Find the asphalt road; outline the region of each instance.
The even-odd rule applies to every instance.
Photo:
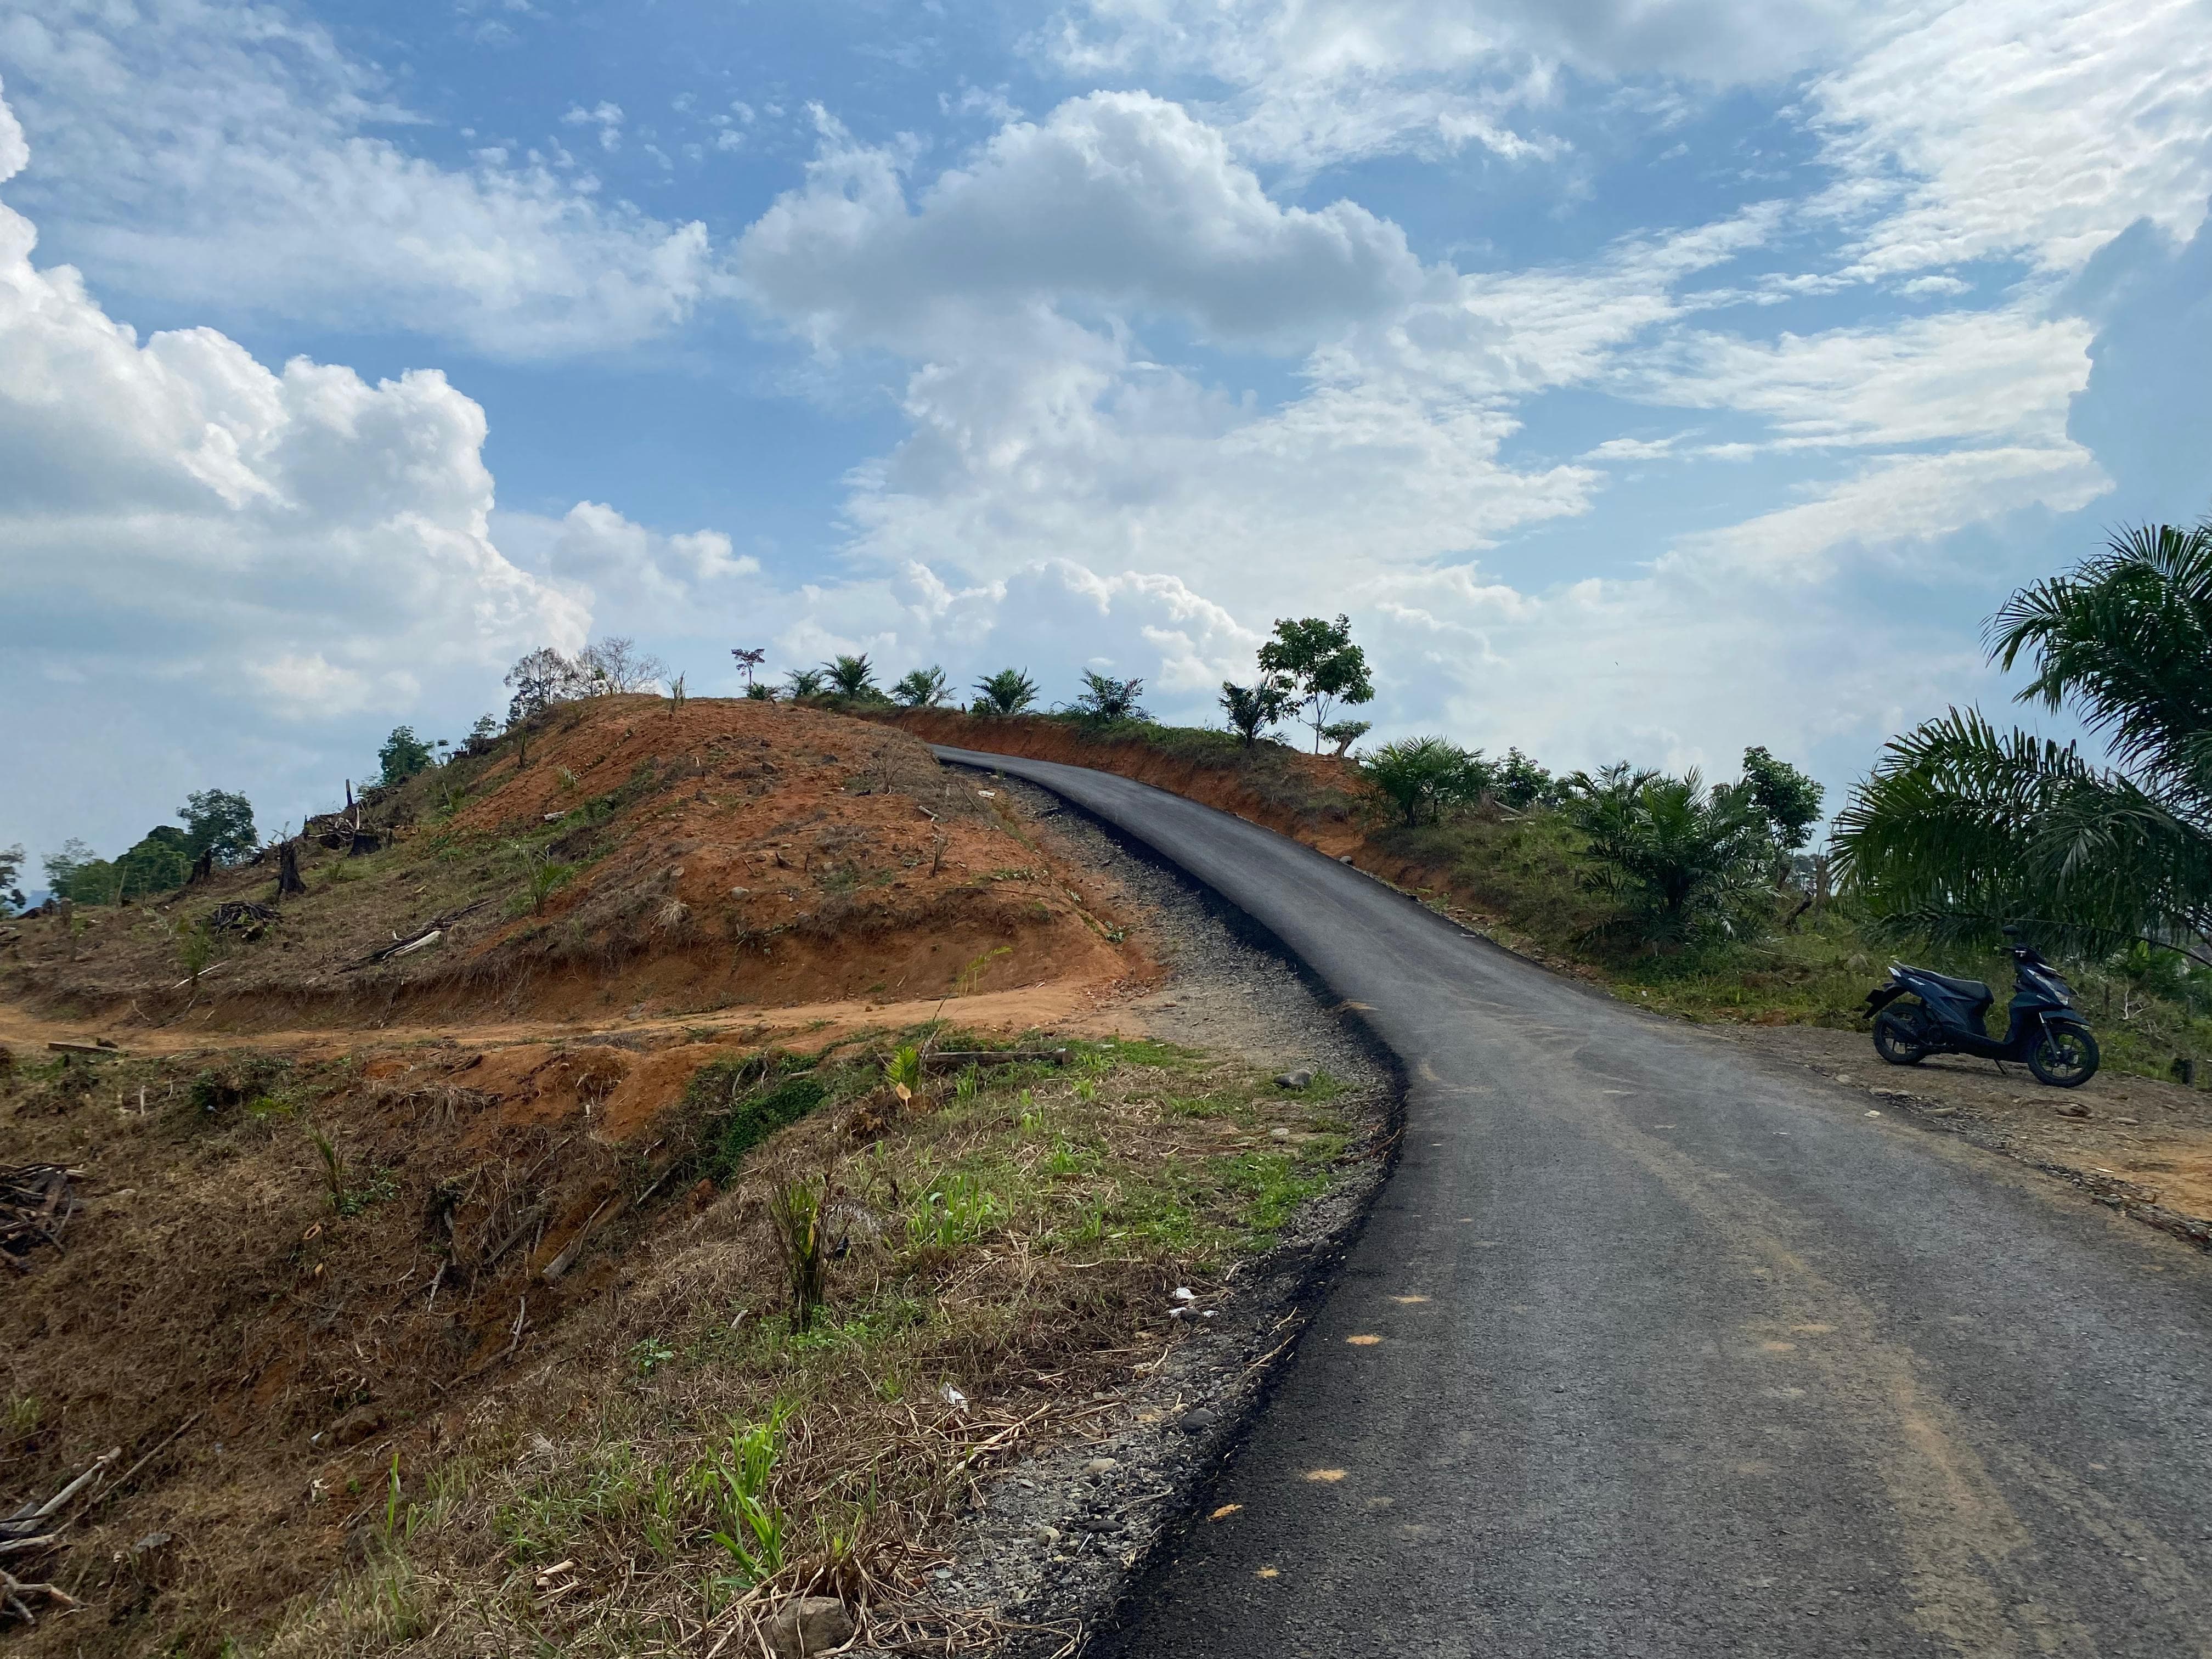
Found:
[[[1150,787],[1072,766],[939,750],[1046,786],[1145,842],[1258,920],[1360,1012],[1405,1066],[1409,1089],[1403,1158],[1254,1432],[1201,1514],[1103,1647],[1130,1659],[1279,1659],[1280,1656],[2212,1655],[2212,1259],[2012,1164],[1869,1109],[1873,1051],[1852,1088],[1770,1065],[1707,1033],[1647,1017],[1478,941],[1377,882],[1271,832]]]

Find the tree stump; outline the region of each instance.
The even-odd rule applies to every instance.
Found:
[[[305,894],[307,890],[300,872],[296,841],[286,841],[282,848],[276,896]]]

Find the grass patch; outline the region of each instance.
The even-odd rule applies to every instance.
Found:
[[[757,1619],[774,1598],[811,1587],[869,1605],[878,1641],[937,1639],[905,1591],[933,1535],[962,1510],[981,1468],[1018,1449],[1041,1411],[1115,1384],[1179,1335],[1168,1292],[1183,1284],[1206,1293],[1229,1264],[1266,1248],[1344,1165],[1344,1085],[1287,1095],[1260,1069],[1159,1043],[1072,1043],[1069,1064],[973,1068],[957,1078],[929,1073],[882,1130],[856,1140],[849,1122],[895,1098],[884,1068],[912,1031],[814,1056],[767,1054],[702,1068],[690,1086],[702,1158],[729,1189],[647,1279],[605,1304],[598,1334],[552,1373],[567,1395],[516,1405],[392,1511],[393,1548],[316,1607],[301,1607],[267,1651],[300,1656],[385,1650],[405,1628],[416,1652],[457,1655],[485,1648],[607,1655],[670,1643],[710,1618]],[[793,1318],[792,1284],[775,1246],[777,1197],[805,1186],[822,1248],[811,1322]],[[547,1573],[562,1564],[586,1589],[549,1601]],[[984,1047],[971,1037],[939,1033],[945,1046]]]

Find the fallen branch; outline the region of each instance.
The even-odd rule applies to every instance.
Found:
[[[126,1488],[133,1479],[157,1455],[180,1437],[205,1414],[203,1411],[195,1411],[152,1449],[140,1457],[117,1480],[102,1486],[84,1512],[88,1514],[116,1493]]]
[[[427,945],[451,927],[455,921],[495,902],[489,896],[456,910],[442,913],[403,939],[395,934],[392,943],[343,966],[341,971],[354,971],[387,961]]]
[[[51,1518],[122,1455],[120,1446],[102,1454],[91,1466],[44,1503],[27,1503],[0,1521],[0,1554],[28,1556],[60,1547],[63,1526],[46,1527]],[[38,1623],[28,1600],[37,1596],[67,1611],[82,1604],[52,1583],[21,1579],[7,1568],[0,1566],[0,1612],[18,1617],[28,1626]]]

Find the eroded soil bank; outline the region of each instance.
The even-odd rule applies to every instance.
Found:
[[[0,1131],[15,1158],[72,1171],[61,1248],[36,1247],[0,1285],[0,1509],[49,1496],[113,1447],[103,1475],[61,1512],[58,1546],[10,1560],[82,1607],[43,1603],[21,1648],[37,1654],[707,1650],[772,1636],[777,1607],[800,1590],[836,1600],[877,1645],[1061,1641],[1110,1601],[1262,1382],[1388,1153],[1389,1081],[1298,980],[1185,886],[1034,799],[956,775],[937,784],[978,803],[975,846],[1053,883],[1087,943],[1030,985],[946,984],[935,999],[872,996],[690,1012],[631,1002],[592,1022],[540,1004],[482,1020],[423,998],[415,1023],[359,1025],[308,1004],[256,1021],[236,993],[206,1018],[138,1024],[17,1006],[1,1014]],[[796,1328],[781,1203],[811,1192],[821,1216],[823,1308]],[[904,1041],[1066,1054],[972,1070],[935,1069],[902,1102],[883,1066]],[[774,1555],[732,1552],[750,1513],[774,1517]],[[121,948],[78,959],[121,982],[134,960]],[[746,1499],[746,1434],[773,1449]],[[89,1054],[42,1046],[106,1037],[120,1048]],[[468,947],[479,958],[501,947],[503,921]],[[311,861],[311,886],[350,889]]]

